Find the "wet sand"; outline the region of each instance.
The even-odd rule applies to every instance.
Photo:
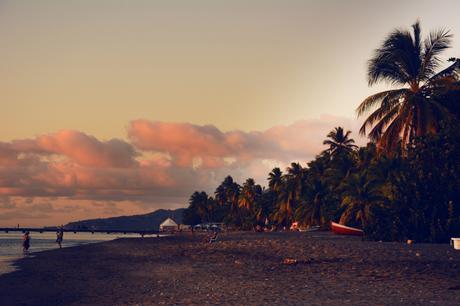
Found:
[[[328,233],[232,233],[220,235],[218,242],[211,244],[203,243],[200,235],[186,235],[166,238],[122,239],[96,244],[43,252],[19,261],[20,271],[0,276],[0,305],[211,305],[215,304],[240,305],[460,305],[460,251],[455,251],[447,245],[364,242],[359,238],[339,236]]]

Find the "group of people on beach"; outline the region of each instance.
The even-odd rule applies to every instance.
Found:
[[[30,247],[30,241],[31,239],[29,231],[26,231],[23,236],[23,244],[22,242],[23,249],[23,253],[27,254]],[[56,243],[58,244],[59,248],[62,248],[63,237],[64,235],[64,230],[62,226],[60,227],[59,227],[56,233]]]

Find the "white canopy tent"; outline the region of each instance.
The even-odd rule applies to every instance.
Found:
[[[178,225],[173,219],[169,218],[165,219],[160,225],[160,231],[174,231],[178,229]]]

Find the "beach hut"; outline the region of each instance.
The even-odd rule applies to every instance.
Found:
[[[174,231],[178,230],[178,225],[173,219],[169,218],[165,219],[160,225],[160,231]]]

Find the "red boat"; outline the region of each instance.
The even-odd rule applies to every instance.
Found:
[[[335,234],[348,235],[361,236],[363,235],[363,231],[359,229],[339,224],[331,221],[331,229]]]

